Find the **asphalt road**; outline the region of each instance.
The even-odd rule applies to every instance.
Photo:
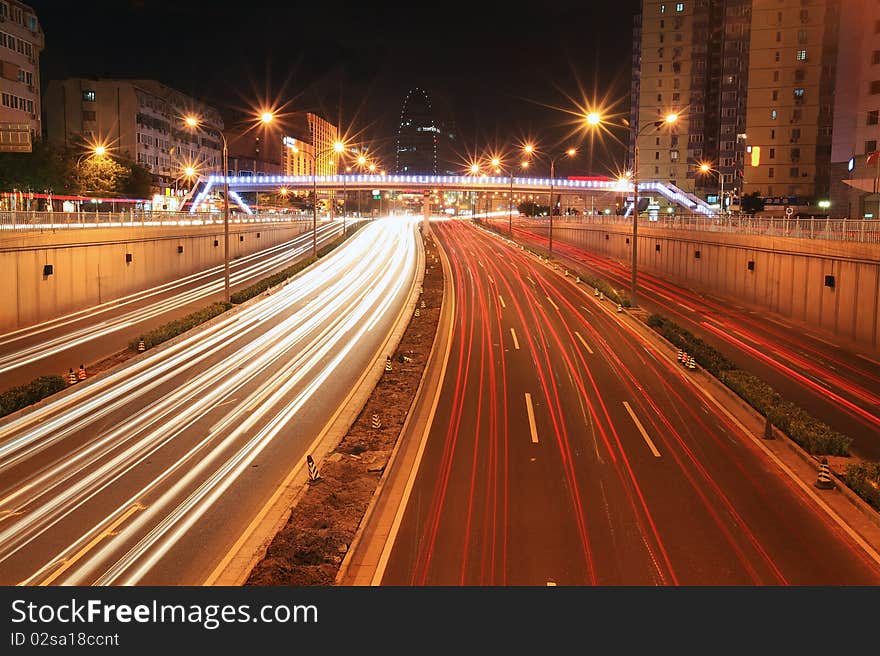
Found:
[[[880,567],[799,488],[776,467],[726,414],[706,399],[686,372],[621,320],[613,308],[514,247],[461,221],[437,222],[434,228],[451,261],[456,310],[450,357],[427,442],[381,581],[382,585],[737,585],[880,584]]]
[[[62,374],[83,364],[96,362],[125,348],[132,339],[167,322],[201,309],[212,302],[223,300],[223,264],[181,278],[26,328],[0,335],[0,391],[29,382],[39,375]],[[291,240],[230,262],[230,289],[232,293],[310,256],[312,249],[312,234],[310,230]],[[318,229],[319,247],[342,233],[341,222],[321,225]]]
[[[833,337],[819,334],[783,317],[688,289],[645,271],[639,270],[639,304],[646,309],[663,314],[713,345],[739,366],[760,376],[785,396],[837,430],[854,438],[853,454],[880,462],[880,363],[876,359],[850,351],[833,342]],[[628,265],[561,240],[558,233],[554,235],[554,256],[570,261],[608,280],[620,289],[630,289],[631,272]],[[546,228],[531,221],[518,221],[513,225],[516,240],[547,250]],[[495,224],[503,233],[507,231],[507,221]]]
[[[105,376],[80,384],[17,418],[0,422],[0,584],[99,584],[174,585],[203,583],[292,469],[301,465],[315,440],[365,369],[382,356],[377,352],[405,304],[414,280],[417,261],[416,222],[402,218],[374,221],[283,289],[188,334],[182,339],[129,362]]]

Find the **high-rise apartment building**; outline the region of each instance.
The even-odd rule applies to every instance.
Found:
[[[110,152],[127,158],[145,167],[152,173],[154,186],[160,189],[169,188],[182,179],[184,168],[194,166],[199,173],[219,172],[222,167],[222,138],[223,122],[218,111],[194,98],[153,80],[67,78],[49,81],[45,98],[47,135],[50,142],[82,149],[84,153],[90,145],[104,145]],[[200,122],[199,128],[190,128],[184,123],[187,116],[196,116]]]
[[[877,151],[880,143],[880,4],[874,0],[847,0],[841,3],[840,33],[846,37],[840,39],[835,93],[831,164],[831,213],[856,218],[869,215],[873,218],[880,217],[880,195],[877,188],[880,175],[880,156],[869,161],[869,156]]]
[[[641,14],[634,22],[633,74],[631,114],[630,163],[637,133],[645,129],[639,138],[639,180],[662,180],[705,196],[718,195],[723,175],[725,190],[737,189],[743,166],[746,94],[748,75],[750,0],[686,0],[682,2],[644,0]],[[657,129],[647,126],[670,113],[677,113],[680,119],[673,125]],[[712,168],[709,175],[698,173],[700,163],[706,163]]]
[[[743,193],[758,192],[763,198],[779,198],[777,204],[808,205],[829,194],[831,146],[834,105],[833,97],[836,72],[840,0],[753,0],[749,57],[749,80],[746,124],[748,159],[744,174]]]
[[[42,139],[42,130],[39,61],[44,44],[44,34],[34,11],[31,7],[16,0],[0,0],[0,151],[11,152],[31,152],[34,139]]]

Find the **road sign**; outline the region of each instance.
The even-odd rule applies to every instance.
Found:
[[[791,216],[793,213],[794,212],[792,207],[788,206],[790,207],[786,207],[785,211],[786,215]]]

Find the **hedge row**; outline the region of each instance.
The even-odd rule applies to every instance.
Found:
[[[261,280],[254,284],[231,295],[230,300],[233,304],[239,304],[244,302],[281,283],[312,264],[316,261],[316,257],[309,257],[279,272]]]
[[[348,237],[362,227],[363,221],[347,226],[345,233],[332,242],[317,250],[317,259],[313,256],[292,265],[279,272],[261,280],[254,284],[231,295],[230,299],[233,304],[240,304],[258,295],[292,277],[332,251]]]
[[[705,369],[717,377],[724,371],[737,369],[736,365],[717,350],[689,331],[679,326],[662,315],[653,314],[647,319],[647,324],[676,346],[684,350],[689,354],[694,356],[695,360]]]
[[[692,355],[697,363],[723,383],[810,453],[818,455],[849,455],[852,438],[842,434],[812,416],[799,406],[786,400],[768,384],[756,375],[741,370],[729,359],[701,339],[661,315],[653,314],[647,320],[648,325],[665,337],[668,341]]]
[[[860,463],[858,464],[849,464],[844,473],[843,478],[848,487],[849,487],[876,509],[880,511],[880,463]]]
[[[631,303],[628,296],[610,285],[603,279],[591,275],[576,271],[575,274],[579,276],[582,282],[591,287],[600,291],[608,298],[624,307],[631,307]]]
[[[216,302],[198,311],[185,316],[180,319],[169,322],[149,332],[130,342],[129,347],[133,350],[138,350],[138,340],[143,340],[146,350],[181,334],[200,324],[204,323],[231,308],[231,304],[223,302]]]
[[[0,417],[5,416],[39,401],[67,387],[67,384],[62,376],[56,375],[40,376],[27,384],[11,388],[0,395]]]

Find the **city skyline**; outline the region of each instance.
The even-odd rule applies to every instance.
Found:
[[[257,3],[250,12],[232,8],[197,9],[194,3],[149,2],[95,3],[77,7],[40,1],[31,3],[45,25],[46,45],[41,64],[45,80],[76,76],[152,78],[228,112],[266,99],[291,111],[314,111],[339,124],[339,95],[342,90],[342,132],[372,142],[385,161],[393,162],[399,109],[410,87],[424,87],[435,102],[445,104],[459,136],[462,160],[475,148],[514,151],[518,141],[589,143],[589,135],[579,131],[571,111],[588,102],[604,99],[621,118],[628,110],[632,19],[640,5],[631,0],[623,8],[558,2],[546,7],[524,7],[518,13],[445,7],[439,16],[431,8],[409,8],[399,16],[352,6],[334,9],[311,6],[292,9]],[[608,138],[595,142],[594,156],[562,165],[570,174],[583,173],[591,163],[598,173],[611,173],[622,165],[625,155],[623,140]],[[138,29],[155,36],[149,57],[132,57],[129,34]]]

